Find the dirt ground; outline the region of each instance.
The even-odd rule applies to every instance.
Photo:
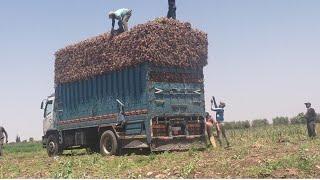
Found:
[[[306,138],[305,126],[295,126],[291,125],[283,127],[269,127],[245,130],[237,130],[229,131],[228,134],[232,146],[229,148],[220,147],[216,148],[209,147],[202,151],[192,149],[188,151],[182,152],[144,153],[133,152],[119,156],[103,157],[98,154],[86,154],[84,150],[71,151],[67,151],[61,156],[53,158],[48,157],[45,150],[41,148],[40,143],[31,143],[7,145],[5,151],[5,156],[0,158],[0,178],[316,178],[320,177],[320,138],[312,139]]]

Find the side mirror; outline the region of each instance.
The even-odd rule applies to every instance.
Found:
[[[120,107],[119,106],[120,110],[119,108],[121,114],[124,113],[124,104],[118,99],[116,99],[116,100]]]
[[[119,106],[119,114],[117,120],[121,125],[121,127],[125,127],[124,126],[126,123],[124,108],[124,104],[118,99],[116,99],[117,102]]]
[[[44,102],[42,100],[40,109],[43,109],[44,107]]]
[[[43,100],[42,100],[40,109],[44,109],[45,107],[45,103],[48,101],[45,99]]]
[[[115,100],[119,103],[120,106],[124,106],[124,104],[118,99]]]

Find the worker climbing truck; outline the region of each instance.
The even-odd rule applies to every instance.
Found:
[[[140,148],[147,148],[153,151],[177,150],[193,148],[202,148],[206,147],[205,128],[205,111],[203,75],[203,68],[206,64],[207,54],[207,36],[203,32],[191,29],[190,24],[166,19],[158,19],[135,27],[129,31],[114,37],[104,34],[67,47],[55,53],[55,92],[40,104],[44,112],[43,129],[43,147],[46,148],[49,156],[61,154],[64,150],[78,148],[86,148],[104,155],[113,155],[119,153],[123,149]]]

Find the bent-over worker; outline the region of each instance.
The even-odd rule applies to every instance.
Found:
[[[114,11],[109,12],[109,18],[112,19],[112,28],[111,32],[113,33],[114,32],[115,20],[118,20],[118,25],[119,27],[117,31],[119,32],[117,33],[121,33],[127,31],[128,31],[128,22],[132,14],[132,10],[124,8],[120,9],[117,9],[119,10],[112,12]]]
[[[215,121],[207,111],[206,114],[206,128],[207,134],[212,146],[215,148],[216,147],[216,143],[214,134],[213,133],[213,126],[215,126],[217,133],[217,135],[219,131],[220,133],[220,130],[216,120]]]
[[[167,14],[167,18],[169,18],[176,19],[176,8],[177,10],[175,0],[168,0],[169,9]]]
[[[227,138],[224,126],[224,113],[225,103],[221,102],[220,103],[218,107],[215,98],[216,97],[212,97],[211,104],[211,110],[216,112],[216,120],[219,128],[218,131],[218,140],[221,147],[222,145],[221,135],[224,138],[227,144],[227,147],[231,146]],[[214,108],[212,107],[214,104]]]
[[[214,121],[211,116],[207,111],[206,113],[206,127],[208,138],[210,138],[213,134],[212,130],[213,128]]]
[[[1,126],[0,127],[0,156],[4,155],[3,154],[3,150],[1,149],[3,149],[4,139],[4,134],[6,138],[6,141],[4,142],[8,143],[8,135],[5,129]]]
[[[307,110],[307,111],[305,115],[305,117],[307,121],[307,128],[309,137],[313,138],[314,137],[316,136],[315,125],[316,127],[316,117],[317,115],[315,111],[311,106],[311,103],[307,102],[308,103],[305,103]]]

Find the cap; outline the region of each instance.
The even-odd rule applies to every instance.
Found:
[[[225,106],[226,104],[224,102],[220,102],[220,105]]]
[[[113,10],[112,12],[111,10],[108,14],[109,18],[113,18],[112,17],[114,14]]]

